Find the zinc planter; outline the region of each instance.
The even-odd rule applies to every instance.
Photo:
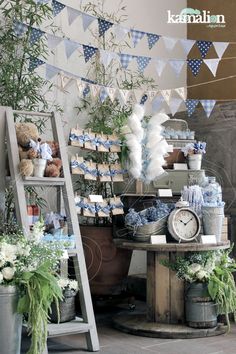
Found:
[[[189,327],[198,328],[212,328],[217,326],[217,307],[215,303],[211,299],[209,295],[206,283],[195,282],[190,284],[187,290],[185,301],[185,313],[186,321]]]
[[[16,287],[12,286],[0,286],[0,352],[3,354],[20,354],[21,342],[22,320],[22,315],[17,313],[18,295]]]
[[[202,209],[202,216],[204,233],[207,235],[215,235],[216,237],[217,242],[221,242],[222,228],[224,216],[224,207],[213,207],[203,206]]]
[[[202,156],[202,154],[192,154],[194,155],[189,155],[188,158],[188,165],[189,169],[194,170],[201,170]]]

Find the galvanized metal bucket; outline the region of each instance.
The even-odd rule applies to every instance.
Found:
[[[185,301],[185,313],[186,321],[189,327],[198,328],[211,328],[216,327],[217,323],[217,307],[215,303],[211,299],[208,293],[207,287],[207,283],[192,283],[189,287],[186,294]]]
[[[202,207],[202,217],[204,233],[207,235],[215,235],[216,237],[217,242],[220,242],[221,240],[222,228],[224,216],[224,207],[209,207],[206,206]]]
[[[0,352],[4,354],[20,354],[21,342],[22,320],[22,316],[16,312],[17,308],[18,298],[17,290],[15,286],[0,286],[0,347]]]

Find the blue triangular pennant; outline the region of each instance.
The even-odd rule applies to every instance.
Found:
[[[96,18],[92,16],[87,14],[82,14],[82,18],[83,26],[84,31],[86,31],[89,26],[95,19]]]
[[[98,48],[97,48],[90,46],[83,45],[83,49],[85,62],[88,62],[89,59],[92,58],[93,55],[97,52]]]
[[[157,42],[160,38],[160,36],[156,34],[148,33],[147,32],[147,37],[149,49],[153,49],[152,48]]]
[[[72,8],[68,6],[67,5],[68,21],[69,25],[71,25],[81,13],[79,10]]]
[[[200,100],[201,103],[207,116],[207,118],[209,118],[215,105],[216,101],[217,100]]]
[[[138,56],[136,58],[138,66],[139,71],[143,72],[149,63],[151,59],[150,57]]]
[[[174,59],[170,59],[169,62],[170,66],[172,67],[175,72],[177,76],[179,76],[184,64],[185,64],[186,61],[184,60]]]
[[[145,33],[145,32],[140,31],[132,29],[130,31],[133,43],[133,46],[136,47],[136,46],[143,37]]]
[[[201,54],[201,57],[204,58],[205,58],[208,52],[208,51],[212,45],[213,43],[210,41],[199,40],[196,42],[198,47]]]
[[[51,49],[55,49],[57,45],[59,45],[62,41],[63,39],[60,37],[55,36],[50,34],[47,34],[48,42],[48,47]]]
[[[185,101],[186,109],[187,107],[188,116],[190,117],[194,112],[197,105],[199,101],[200,100],[192,99],[188,99]]]
[[[203,60],[201,59],[188,59],[187,62],[194,76],[197,76],[200,70],[201,66],[201,65],[203,62]]]
[[[33,44],[37,42],[37,41],[46,33],[42,31],[39,29],[33,28],[31,29],[30,38],[30,44]]]
[[[45,64],[45,62],[37,58],[30,58],[29,67],[29,71],[33,71],[34,70],[39,66]]]
[[[25,32],[26,32],[28,27],[23,23],[19,21],[14,21],[13,27],[14,33],[17,37],[19,37],[23,36]]]
[[[65,50],[67,58],[68,59],[74,52],[74,51],[80,47],[80,44],[76,42],[66,39],[64,42],[65,46]]]
[[[178,110],[180,106],[183,101],[181,98],[173,97],[170,99],[169,106],[172,116],[174,116]]]
[[[52,0],[52,4],[53,14],[54,17],[58,15],[65,7],[65,5],[55,0]]]
[[[133,55],[126,54],[122,53],[120,53],[119,55],[120,57],[120,61],[121,65],[124,69],[128,69],[127,68],[129,64],[133,58]]]
[[[105,87],[102,87],[102,88],[99,95],[100,101],[103,103],[106,99],[108,96],[108,95],[107,91]]]
[[[49,65],[51,64],[46,64],[46,71],[45,76],[47,80],[50,80],[51,79],[60,72],[60,69],[55,67],[56,66]]]
[[[87,84],[83,91],[83,94],[84,98],[89,94],[90,90],[89,84],[88,86]]]
[[[153,99],[152,104],[152,113],[155,113],[160,110],[162,104],[164,99],[163,96],[159,95]]]
[[[98,18],[98,25],[99,33],[99,37],[104,35],[104,34],[107,30],[113,26],[113,23],[102,19],[100,18]]]

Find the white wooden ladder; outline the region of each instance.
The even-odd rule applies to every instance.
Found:
[[[73,321],[61,324],[48,324],[48,338],[73,334],[80,333],[85,333],[86,337],[88,351],[99,351],[99,344],[91,297],[80,231],[74,199],[74,193],[71,180],[70,171],[67,153],[67,146],[65,142],[63,129],[62,127],[61,118],[53,113],[42,113],[19,111],[14,111],[8,107],[0,107],[0,118],[5,116],[6,122],[6,133],[7,145],[11,182],[14,188],[16,215],[18,222],[23,228],[26,235],[29,229],[27,213],[26,196],[24,187],[28,186],[55,187],[57,193],[60,189],[64,202],[64,205],[68,222],[69,234],[74,234],[76,242],[76,249],[68,251],[70,257],[72,257],[75,269],[76,277],[79,283],[80,307],[81,305],[82,318],[77,318]],[[50,117],[52,127],[53,139],[59,143],[59,146],[63,169],[63,176],[56,178],[47,178],[27,177],[23,178],[19,173],[18,167],[20,162],[19,157],[15,127],[14,122],[14,114],[18,114],[22,116],[29,116],[35,119],[39,118],[48,120]],[[49,353],[46,348],[44,353]]]

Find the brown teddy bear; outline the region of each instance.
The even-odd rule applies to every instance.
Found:
[[[33,176],[34,170],[33,159],[40,157],[40,146],[42,146],[41,141],[38,130],[36,125],[32,123],[17,123],[15,124],[20,160],[19,171],[22,176]],[[61,164],[58,142],[51,141],[47,142],[49,146],[49,152],[51,149],[51,155],[47,163],[45,172],[45,176],[50,177],[56,177],[60,176]]]

